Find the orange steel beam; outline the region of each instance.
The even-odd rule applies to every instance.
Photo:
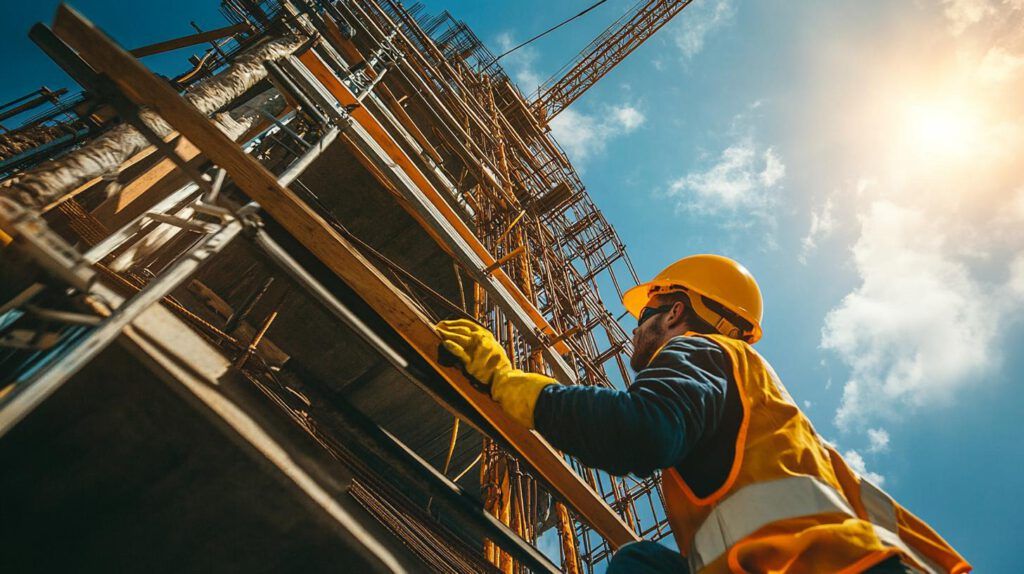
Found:
[[[459,369],[443,366],[438,362],[437,351],[440,340],[427,317],[420,313],[410,299],[390,282],[326,221],[285,186],[280,185],[273,174],[219,130],[209,119],[188,103],[164,81],[157,77],[88,21],[68,6],[60,5],[55,19],[54,31],[98,72],[106,74],[128,98],[138,105],[148,106],[228,173],[239,188],[256,202],[314,255],[364,299],[459,393],[465,398],[582,517],[615,548],[640,539],[595,491],[589,488],[552,447],[538,435],[511,420],[489,396],[475,389]]]

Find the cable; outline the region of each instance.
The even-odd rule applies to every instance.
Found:
[[[596,8],[608,0],[599,0],[582,11],[537,35],[527,40],[499,55],[495,59],[488,67],[492,66],[505,56],[523,47],[544,36],[577,19]]]

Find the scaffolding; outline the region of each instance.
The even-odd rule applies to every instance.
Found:
[[[509,420],[465,375],[438,358],[433,322],[448,317],[472,318],[494,332],[518,368],[548,373],[562,383],[620,388],[629,382],[630,338],[603,300],[638,282],[628,253],[539,115],[468,26],[446,12],[435,14],[391,0],[224,0],[222,28],[125,52],[66,6],[60,9],[52,29],[37,24],[30,36],[86,90],[71,98],[52,97],[53,107],[0,136],[0,144],[45,126],[47,135],[0,159],[0,225],[9,237],[5,258],[29,263],[19,273],[5,273],[0,325],[4,377],[0,382],[0,433],[7,433],[91,364],[116,339],[161,365],[152,346],[163,337],[195,340],[195,353],[178,359],[203,365],[203,356],[246,383],[355,477],[347,493],[426,568],[439,571],[544,571],[593,572],[618,546],[635,539],[659,540],[669,535],[659,478],[617,477],[586,467]],[[305,358],[302,312],[314,304],[376,361],[334,395],[317,358]],[[351,404],[361,397],[377,407],[387,393],[356,386],[393,378],[438,404],[439,424],[408,430],[408,440]],[[210,46],[174,78],[157,78],[134,58],[186,46]],[[376,569],[402,570],[375,536],[359,535],[357,543]],[[558,556],[541,556],[534,546],[557,532]],[[140,326],[140,319],[160,312],[160,328]],[[182,382],[211,406],[217,400]],[[86,169],[82,157],[101,157]],[[340,510],[321,504],[337,521]]]

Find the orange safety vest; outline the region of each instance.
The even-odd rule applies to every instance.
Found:
[[[683,475],[674,467],[663,472],[663,487],[669,521],[680,549],[694,573],[850,573],[861,572],[896,554],[904,563],[923,572],[960,574],[972,567],[933,530],[895,502],[885,492],[853,473],[838,454],[824,443],[791,398],[768,363],[748,343],[718,335],[685,334],[706,337],[723,349],[729,358],[743,411],[733,460],[726,480],[712,493],[700,499],[683,478],[687,464],[701,465],[699,460],[683,463]]]

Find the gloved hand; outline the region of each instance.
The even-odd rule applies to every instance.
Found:
[[[513,419],[529,428],[533,428],[534,419],[533,412],[540,393],[546,386],[557,383],[554,379],[540,374],[525,372],[513,368],[501,345],[487,329],[472,321],[461,319],[438,322],[435,328],[441,337],[443,347],[463,363],[468,374],[485,384],[490,385],[490,395]]]
[[[485,385],[491,386],[496,373],[512,370],[512,366],[502,346],[486,328],[472,321],[464,319],[440,321],[435,327],[442,340],[442,346],[463,363],[467,373]]]

